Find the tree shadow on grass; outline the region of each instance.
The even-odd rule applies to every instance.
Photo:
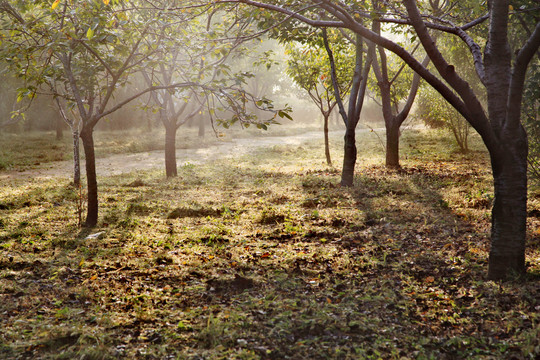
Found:
[[[468,358],[476,351],[506,358],[523,339],[515,334],[531,332],[533,323],[517,325],[520,312],[535,304],[524,291],[484,281],[486,235],[452,212],[444,202],[438,187],[423,173],[397,173],[371,167],[358,176],[356,188],[339,188],[337,171],[303,171],[292,173],[218,164],[214,168],[218,175],[181,171],[178,179],[145,181],[148,185],[117,194],[103,188],[103,196],[116,199],[103,209],[118,212],[118,221],[106,225],[103,237],[85,241],[90,229],[60,235],[76,239],[74,248],[62,245],[33,290],[18,297],[41,297],[42,304],[60,303],[45,313],[50,324],[67,326],[89,324],[103,335],[92,343],[83,329],[81,337],[90,344],[110,344],[109,355],[119,348],[135,357],[143,351],[158,359],[170,354],[223,357],[257,356],[263,359],[303,358],[396,358],[403,357]],[[38,346],[55,340],[54,333],[34,341],[31,356],[55,350]],[[25,308],[11,293],[14,309],[35,318],[39,306]],[[78,341],[65,350],[75,356],[85,344]],[[65,265],[74,263],[74,256],[86,258],[84,264],[70,269]],[[167,220],[167,215],[177,208],[184,209],[177,218]],[[207,241],[212,235],[222,235],[226,242]],[[84,251],[104,251],[100,256],[84,256]],[[235,211],[195,211],[199,209],[222,209],[220,205]],[[172,239],[165,248],[155,238]],[[163,196],[167,201],[152,202]],[[134,209],[136,203],[147,207]]]

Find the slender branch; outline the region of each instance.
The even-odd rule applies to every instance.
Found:
[[[322,33],[324,45],[327,52],[331,68],[331,76],[334,89],[335,98],[338,105],[339,111],[346,126],[348,126],[349,120],[343,104],[338,84],[335,63],[332,51],[329,45],[327,33],[325,28],[323,28]]]
[[[540,46],[540,21],[525,44],[518,53],[515,62],[510,85],[510,90],[508,103],[507,120],[507,125],[511,127],[516,128],[520,123],[520,110],[527,68],[529,63]]]
[[[81,39],[73,39],[73,41],[79,43],[93,55],[102,65],[111,76],[114,77],[115,75],[113,70],[95,50],[87,44],[85,40]]]
[[[96,121],[116,111],[127,104],[139,97],[149,92],[164,89],[186,88],[193,87],[202,87],[202,85],[191,82],[186,82],[182,83],[178,83],[165,86],[151,86],[137,93],[117,104],[108,110],[99,113],[96,117]]]
[[[71,56],[64,54],[60,54],[59,57],[63,65],[64,71],[70,85],[76,103],[80,114],[83,120],[86,121],[88,120],[88,115],[83,103],[82,97],[78,86],[73,74],[71,67]]]

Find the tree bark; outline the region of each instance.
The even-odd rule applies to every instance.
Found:
[[[520,276],[526,272],[525,263],[525,250],[527,207],[527,144],[525,131],[522,129],[502,141],[504,148],[496,154],[492,154],[492,163],[494,182],[494,191],[495,195],[492,214],[491,248],[489,258],[488,278],[492,280],[504,279],[513,274]]]
[[[63,120],[60,118],[58,118],[57,117],[55,126],[56,130],[56,140],[60,140],[63,139],[63,130],[62,128],[63,124]]]
[[[199,138],[204,138],[205,136],[205,119],[202,115],[198,117],[199,122],[198,135]]]
[[[328,165],[331,166],[332,164],[329,146],[329,121],[330,113],[322,115],[324,116],[324,132],[325,152],[326,160]]]
[[[73,143],[73,162],[74,166],[73,181],[74,186],[77,188],[79,187],[81,183],[80,162],[79,139],[79,134],[77,129],[75,128],[72,133]]]
[[[399,139],[400,133],[399,129],[401,124],[397,124],[394,120],[386,124],[386,166],[392,168],[400,168],[399,157]]]
[[[346,132],[344,138],[344,157],[343,164],[341,185],[347,187],[353,186],[354,178],[354,173],[355,165],[357,157],[357,152],[355,136],[355,128],[351,128],[347,127]]]
[[[170,125],[165,127],[166,131],[165,138],[165,159],[166,177],[173,177],[177,176],[176,150],[176,133],[177,129],[174,123]]]
[[[93,128],[86,128],[81,131],[81,138],[82,138],[85,155],[87,183],[87,217],[84,226],[89,227],[93,227],[97,225],[98,217],[98,195],[96,171],[94,142],[93,139]]]

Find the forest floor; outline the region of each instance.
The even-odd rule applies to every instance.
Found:
[[[3,179],[0,187],[0,359],[492,359],[537,359],[540,355],[540,189],[530,186],[527,237],[527,277],[506,282],[486,281],[492,185],[488,155],[475,137],[469,154],[455,153],[451,138],[437,131],[406,131],[402,138],[402,170],[389,170],[382,166],[385,154],[375,133],[363,133],[358,137],[359,157],[354,188],[339,187],[340,169],[326,165],[321,140],[252,149],[246,154],[202,163],[183,163],[175,179],[165,179],[162,170],[135,171],[125,174],[99,177],[100,223],[92,230],[78,227],[78,214],[84,197],[64,179]],[[332,137],[332,153],[336,164],[341,164],[341,135]]]

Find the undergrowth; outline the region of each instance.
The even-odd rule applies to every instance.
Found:
[[[471,155],[454,153],[441,135],[430,132],[405,132],[402,142],[402,170],[387,170],[381,164],[384,158],[376,137],[360,135],[360,155],[354,188],[339,187],[339,170],[325,165],[320,141],[297,146],[278,146],[239,158],[207,164],[180,167],[178,178],[165,179],[161,171],[135,173],[100,179],[100,224],[93,230],[77,228],[77,192],[64,181],[14,181],[0,185],[0,323],[0,357],[8,359],[111,359],[115,358],[148,359],[536,359],[540,354],[540,192],[530,190],[527,254],[528,276],[515,282],[486,281],[492,191],[488,157],[476,139]],[[341,144],[334,140],[333,154],[338,164]]]

